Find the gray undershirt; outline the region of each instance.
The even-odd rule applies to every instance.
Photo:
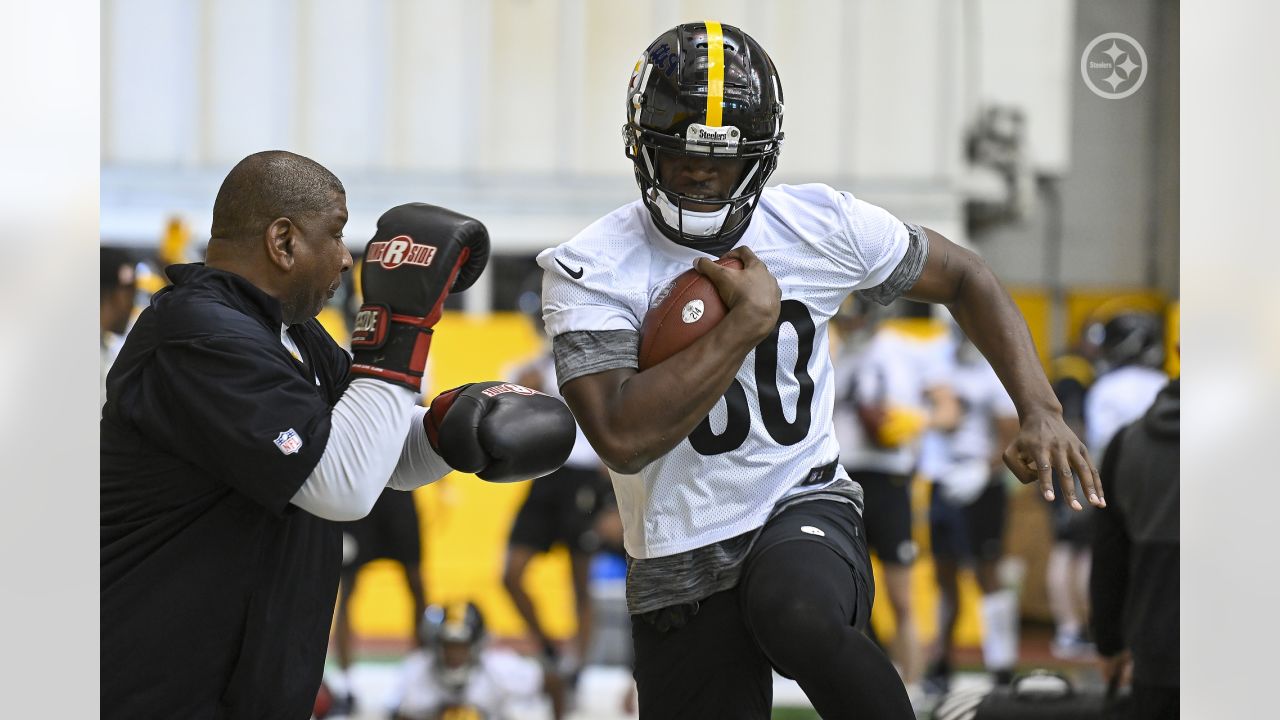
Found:
[[[734,537],[677,554],[647,559],[628,558],[627,599],[629,612],[634,615],[649,615],[673,606],[695,607],[698,602],[716,593],[733,587],[739,582],[744,561],[764,526]],[[639,333],[631,330],[566,332],[552,339],[558,381],[561,386],[574,378],[620,368],[637,369]],[[908,224],[909,244],[903,259],[884,282],[874,287],[857,291],[866,298],[886,306],[913,286],[922,272],[928,253],[928,244],[921,226]],[[863,508],[863,491],[858,483],[842,478],[827,486],[791,495],[779,500],[769,518],[798,503],[815,500],[830,500],[852,503],[861,515]]]

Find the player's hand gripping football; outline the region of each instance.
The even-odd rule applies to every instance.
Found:
[[[1078,511],[1083,508],[1076,494],[1074,478],[1079,478],[1084,493],[1091,504],[1102,508],[1106,505],[1100,478],[1085,446],[1067,426],[1060,413],[1047,411],[1028,415],[1021,421],[1018,435],[1004,453],[1004,462],[1023,484],[1037,482],[1045,500],[1054,500],[1052,477],[1054,469],[1058,471],[1062,479],[1061,488],[1069,505]]]
[[[757,342],[768,336],[776,327],[781,305],[781,292],[775,277],[749,247],[741,246],[727,252],[723,258],[736,258],[743,264],[740,269],[724,266],[705,258],[699,258],[693,266],[712,282],[729,311],[723,322],[736,322],[743,332],[749,334]]]
[[[432,327],[440,320],[444,301],[450,292],[460,292],[470,286],[483,271],[489,254],[489,238],[485,226],[477,220],[441,207],[411,202],[390,209],[379,218],[376,233],[367,246],[361,272],[364,300],[356,319],[351,343],[354,357],[350,372],[354,375],[374,377],[419,391],[431,339]]]

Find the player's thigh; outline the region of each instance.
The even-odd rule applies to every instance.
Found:
[[[869,620],[875,589],[869,558],[863,518],[852,504],[834,500],[815,500],[797,503],[770,519],[763,529],[747,558],[740,587],[745,601],[752,603],[780,592],[797,595],[816,589],[816,594],[832,601],[852,625],[864,630]],[[841,562],[832,562],[833,556]]]
[[[954,564],[967,559],[969,554],[968,529],[964,509],[946,499],[936,483],[931,491],[929,514],[930,526],[930,547],[934,556]]]
[[[772,676],[769,662],[750,635],[742,618],[736,588],[715,594],[701,602],[696,613],[690,615],[682,626],[662,631],[644,617],[633,616],[632,624],[639,709],[641,720],[766,719],[770,717],[772,698]]]
[[[556,510],[556,541],[564,543],[571,553],[592,554],[601,549],[602,541],[596,530],[596,520],[602,506],[603,499],[597,472],[593,469],[564,468],[565,476]]]
[[[556,540],[557,517],[555,481],[556,473],[544,477],[533,480],[529,494],[519,509],[513,522],[508,541],[508,546],[528,548],[538,552],[546,552]]]
[[[991,562],[999,560],[1003,553],[1003,541],[1008,506],[1006,486],[1000,478],[994,478],[974,501],[965,508],[965,519],[968,532],[969,549],[977,562]]]
[[[379,556],[397,561],[407,567],[418,567],[421,562],[421,527],[413,496],[408,492],[395,491],[389,498],[384,498],[387,502],[377,526]]]
[[[910,565],[915,559],[917,550],[911,531],[910,477],[877,472],[857,472],[852,478],[862,484],[864,491],[864,514],[867,544],[886,565]]]

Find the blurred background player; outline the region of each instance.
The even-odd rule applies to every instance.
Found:
[[[1162,319],[1155,313],[1105,305],[1096,311],[1084,330],[1085,344],[1096,357],[1096,379],[1085,393],[1083,410],[1084,438],[1093,457],[1102,458],[1113,435],[1122,427],[1138,419],[1150,406],[1168,378],[1161,368],[1164,358]],[[1089,546],[1093,526],[1086,507],[1085,517],[1070,518],[1068,532],[1073,538],[1069,545],[1057,544],[1049,559],[1049,592],[1058,626],[1050,649],[1055,656],[1066,659],[1082,659],[1092,656],[1093,646],[1084,633],[1088,610],[1088,582],[1091,558]]]
[[[1056,632],[1050,642],[1050,653],[1061,659],[1073,660],[1088,657],[1093,649],[1085,637],[1084,622],[1087,615],[1087,581],[1089,570],[1092,519],[1088,507],[1082,512],[1072,511],[1059,491],[1058,496],[1049,507],[1053,541],[1046,563],[1046,593]],[[1085,396],[1094,379],[1093,359],[1098,349],[1082,342],[1079,347],[1056,356],[1051,363],[1050,376],[1054,391],[1063,409],[1063,418],[1079,437],[1086,437],[1084,413]],[[1054,481],[1056,490],[1062,478],[1055,473]]]
[[[519,510],[512,525],[503,575],[503,584],[550,667],[568,680],[571,688],[590,650],[595,619],[588,586],[592,558],[602,547],[600,522],[609,522],[614,529],[604,533],[620,539],[615,503],[611,503],[612,483],[579,426],[573,450],[562,469],[533,481],[528,495]],[[545,632],[532,599],[523,587],[524,575],[530,563],[537,555],[548,552],[555,544],[563,544],[569,553],[577,629],[568,652],[563,653]],[[544,346],[539,357],[514,371],[514,382],[560,398],[554,360],[549,347]],[[545,337],[541,314],[541,273],[537,273],[525,282],[526,289],[518,299],[518,306],[530,319],[539,338]],[[605,509],[611,507],[612,522],[605,518]]]
[[[1018,604],[1016,590],[1001,587],[996,568],[1002,556],[1008,502],[1002,453],[1017,434],[1019,426],[1016,408],[988,362],[967,339],[961,337],[956,353],[956,363],[950,382],[962,411],[958,425],[946,435],[948,466],[939,474],[933,486],[930,504],[931,543],[935,562],[935,573],[940,592],[938,649],[927,674],[927,685],[934,691],[945,692],[948,688],[959,597],[957,576],[960,563],[971,563],[981,592],[982,646],[984,663],[999,684],[1009,683],[1017,657]]]
[[[386,489],[382,492],[369,514],[363,518],[343,525],[343,563],[332,638],[338,667],[325,673],[325,682],[333,696],[332,716],[352,713],[357,703],[350,676],[354,658],[350,612],[350,600],[355,590],[360,569],[369,562],[383,558],[395,561],[401,568],[412,600],[414,644],[422,637],[421,626],[426,606],[422,570],[421,528],[413,494]]]
[[[1094,546],[1097,550],[1090,586],[1094,610],[1093,623],[1098,651],[1104,657],[1103,672],[1109,678],[1121,677],[1130,661],[1133,688],[1131,718],[1146,720],[1179,718],[1179,577],[1180,542],[1179,509],[1180,384],[1176,378],[1160,391],[1152,406],[1141,418],[1113,436],[1101,466],[1110,499],[1108,507],[1097,510]]]
[[[515,708],[536,703],[548,685],[556,682],[553,673],[534,660],[523,657],[512,651],[487,645],[483,617],[474,602],[430,606],[425,610],[421,623],[421,646],[405,658],[399,682],[394,720],[497,720],[510,717]],[[553,703],[553,717],[562,717],[559,708]]]
[[[1094,457],[1103,457],[1107,444],[1120,428],[1138,419],[1151,405],[1159,391],[1168,383],[1168,377],[1162,369],[1164,358],[1162,319],[1153,312],[1126,311],[1092,323],[1085,330],[1087,340],[1098,346],[1097,379],[1086,394],[1085,404],[1086,443]]]
[[[132,315],[137,287],[135,264],[127,252],[119,249],[103,247],[100,251],[100,348],[101,354],[100,373],[100,410],[106,401],[106,379],[107,373],[119,352]]]
[[[922,699],[922,658],[911,598],[910,570],[918,551],[912,536],[910,482],[919,462],[919,439],[928,428],[952,428],[959,419],[959,406],[947,382],[951,374],[952,344],[946,324],[931,319],[930,305],[899,299],[889,308],[890,317],[877,321],[877,315],[867,315],[865,323],[850,335],[837,359],[836,425],[841,451],[841,462],[854,480],[863,486],[865,501],[864,518],[869,549],[879,557],[884,569],[884,585],[894,613],[896,629],[889,651],[915,703]]]

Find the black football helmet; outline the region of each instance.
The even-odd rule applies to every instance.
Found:
[[[1155,313],[1131,311],[1117,314],[1104,321],[1095,321],[1086,326],[1085,340],[1095,347],[1098,355],[1099,372],[1104,372],[1129,365],[1137,365],[1160,369],[1164,360],[1163,336],[1161,320]]]
[[[430,605],[425,610],[420,630],[422,643],[434,656],[432,671],[441,684],[453,690],[459,690],[467,684],[472,670],[480,663],[480,654],[485,634],[484,621],[479,609],[473,602],[455,602],[442,605]],[[465,661],[460,665],[450,666],[445,660],[445,644],[462,645],[466,647]]]
[[[626,98],[625,153],[632,162],[643,200],[660,231],[677,244],[718,254],[732,246],[743,233],[768,179],[776,166],[782,144],[783,95],[779,77],[772,60],[755,40],[736,27],[710,21],[680,25],[662,34],[649,45],[634,67]],[[684,196],[662,185],[657,163],[658,153],[748,160],[746,169],[728,198],[716,200]],[[716,212],[697,212],[686,208],[689,203],[720,206]]]

